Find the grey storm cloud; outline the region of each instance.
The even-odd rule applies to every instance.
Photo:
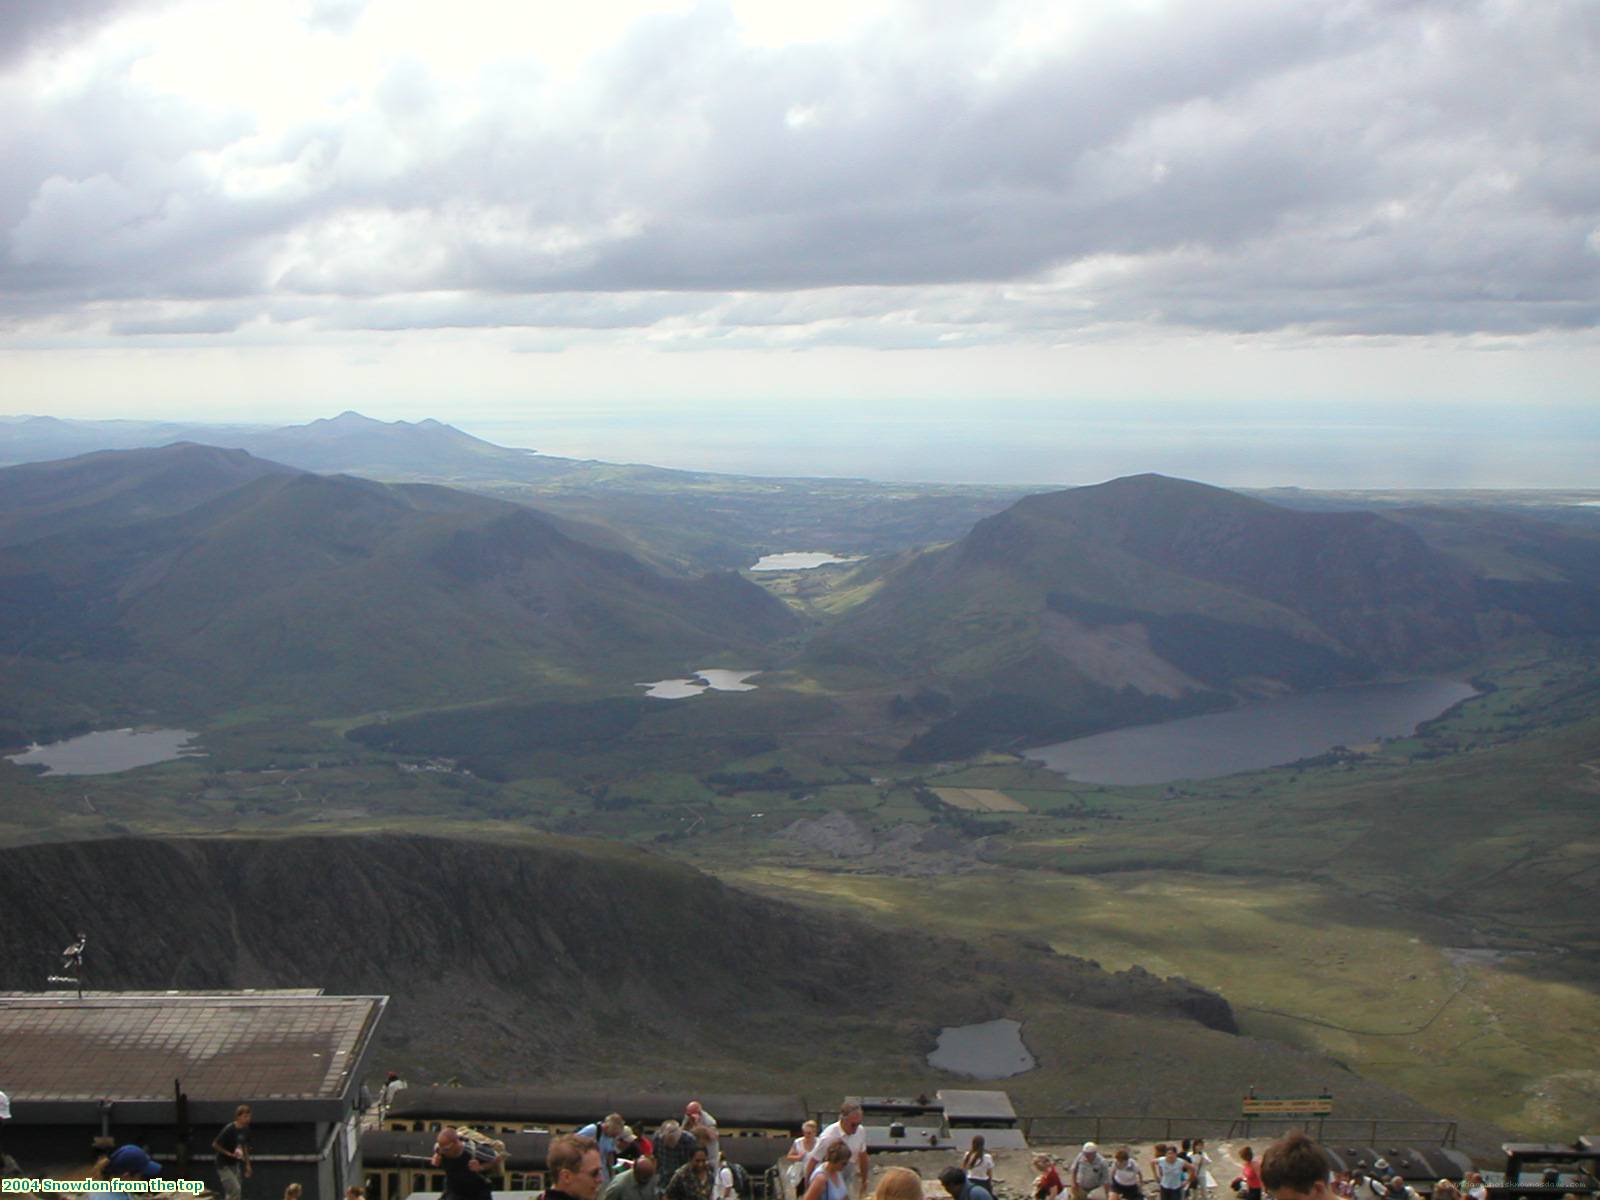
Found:
[[[122,336],[233,330],[251,319],[307,321],[319,329],[511,326],[607,330],[681,321],[744,334],[810,325],[813,343],[895,346],[1054,338],[1117,322],[1245,332],[1292,328],[1338,334],[1517,333],[1596,326],[1600,291],[1600,106],[1593,103],[1600,7],[1583,0],[1465,3],[1230,3],[1137,8],[1107,17],[1054,48],[1006,51],[1004,17],[953,5],[937,24],[901,14],[848,41],[769,48],[742,41],[729,13],[713,6],[641,21],[572,82],[554,82],[530,64],[504,63],[464,83],[434,74],[423,55],[395,60],[359,102],[269,135],[250,113],[148,88],[116,57],[75,89],[34,95],[16,71],[0,78],[0,98],[13,116],[0,138],[9,168],[0,186],[0,303],[13,321],[103,309]],[[7,8],[17,37],[34,45],[112,8],[88,2]],[[339,36],[360,20],[364,4],[321,0],[306,17],[321,36]],[[277,183],[236,187],[225,172]]]
[[[141,4],[134,0],[7,0],[0,7],[0,67],[4,67],[32,53],[52,50],[70,42],[114,13],[125,12],[135,7],[150,7],[155,2]]]

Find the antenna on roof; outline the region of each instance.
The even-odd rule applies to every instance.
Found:
[[[47,976],[47,983],[66,983],[75,985],[80,1001],[83,997],[83,963],[87,937],[85,933],[79,931],[75,941],[61,952],[62,963],[60,969],[63,973],[71,970],[71,974],[54,974]]]

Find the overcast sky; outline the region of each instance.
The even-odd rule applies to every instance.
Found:
[[[1590,0],[1392,0],[871,4],[865,0],[563,5],[493,0],[8,0],[0,6],[0,411],[302,420],[352,406],[377,417],[515,421],[586,408],[794,413],[807,402],[870,406],[1050,404],[1055,415],[1226,411],[1321,419],[1345,403],[1422,420],[1580,424],[1600,403],[1600,5]]]

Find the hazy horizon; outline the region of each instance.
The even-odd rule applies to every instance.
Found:
[[[957,483],[1010,486],[1077,486],[1150,471],[1234,488],[1300,487],[1314,489],[1600,489],[1591,449],[1600,442],[1600,414],[1575,408],[1551,409],[1508,429],[1497,412],[1459,413],[1444,425],[1370,406],[1348,406],[1304,421],[1207,406],[1203,413],[1151,406],[1135,417],[1088,417],[1027,404],[853,406],[834,401],[814,401],[787,415],[710,406],[596,406],[519,416],[440,409],[393,418],[370,406],[350,408],[373,420],[438,420],[498,445],[525,448],[554,456],[742,475],[864,478],[888,482]],[[268,428],[335,416],[342,408],[295,420],[260,411],[231,422]],[[121,419],[228,424],[195,417],[130,413]]]
[[[724,470],[1059,482],[1142,467],[1260,486],[1582,486],[1594,480],[1600,388],[1600,107],[1592,102],[1600,7],[1578,0],[1273,3],[1268,0],[1028,0],[930,7],[901,0],[631,0],[570,12],[465,0],[443,9],[416,0],[23,0],[0,7],[0,88],[8,101],[0,200],[0,378],[11,406],[52,415],[292,422],[353,408],[390,420],[432,416],[571,453]]]

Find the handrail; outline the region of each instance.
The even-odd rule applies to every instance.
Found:
[[[1364,1135],[1366,1144],[1400,1141],[1455,1147],[1459,1128],[1456,1121],[1394,1118],[1231,1116],[1139,1114],[1061,1114],[1032,1114],[1019,1117],[1019,1127],[1027,1139],[1106,1141],[1108,1129],[1123,1140],[1137,1141],[1155,1138],[1265,1136],[1269,1133],[1303,1129],[1322,1141],[1348,1141]]]

